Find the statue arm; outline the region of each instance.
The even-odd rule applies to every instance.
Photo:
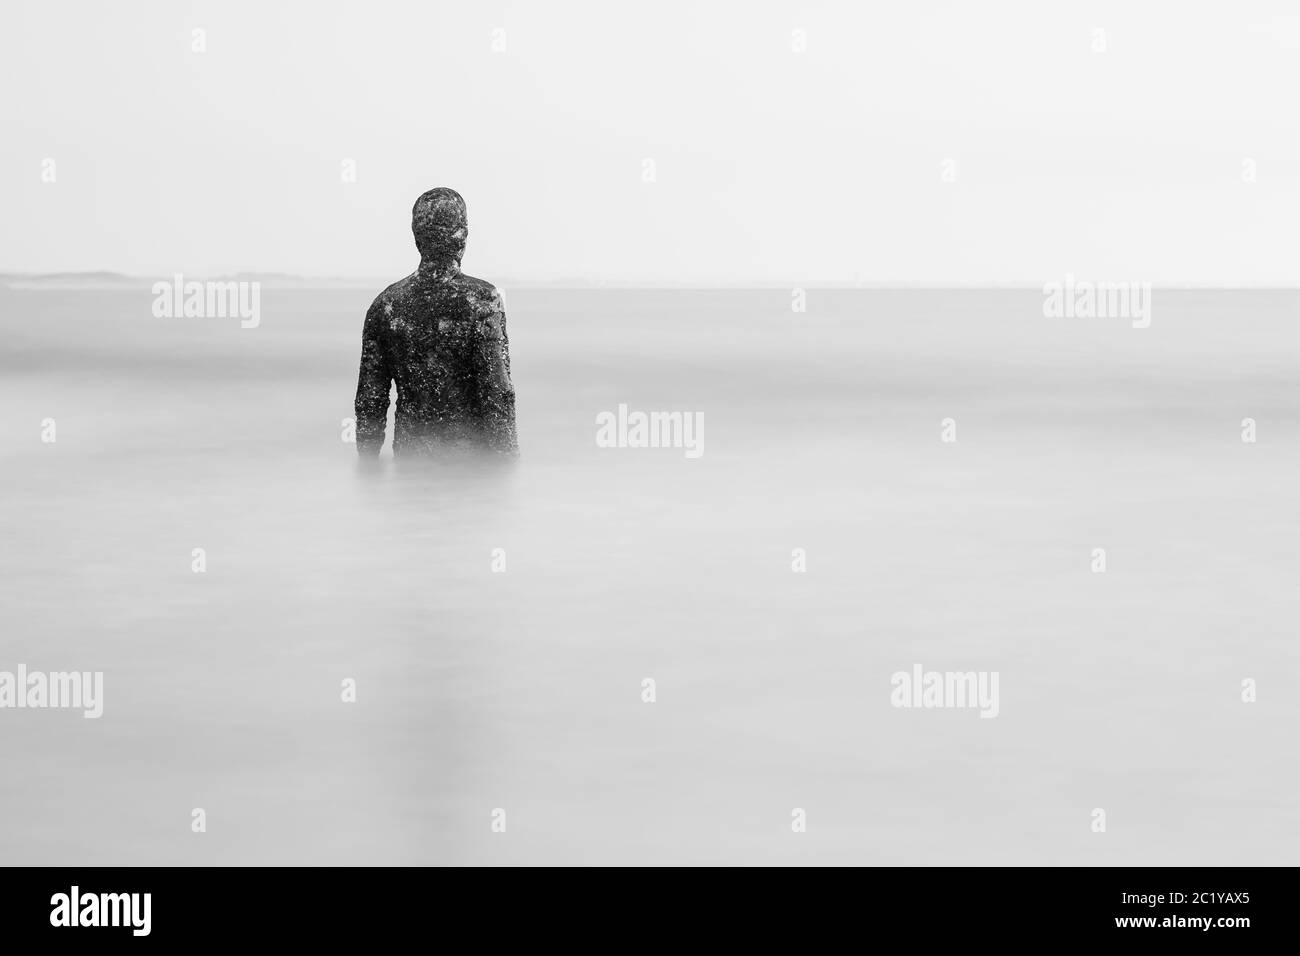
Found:
[[[393,375],[386,340],[381,302],[377,300],[369,309],[364,323],[361,360],[354,408],[356,419],[356,442],[358,454],[364,457],[377,457],[383,444]]]
[[[504,307],[498,292],[494,297],[489,314],[481,325],[484,333],[480,341],[478,361],[478,393],[480,417],[489,446],[499,453],[511,456],[518,454],[515,408],[515,393],[511,378],[509,348]]]

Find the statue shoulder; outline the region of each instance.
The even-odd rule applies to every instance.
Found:
[[[392,315],[395,307],[407,297],[416,274],[412,274],[387,286],[372,302],[367,315]]]
[[[470,276],[463,276],[462,292],[470,314],[479,328],[491,338],[500,338],[504,335],[505,321],[505,303],[504,296],[500,290],[487,281]]]

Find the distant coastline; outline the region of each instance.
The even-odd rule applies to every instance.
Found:
[[[690,281],[673,283],[638,280],[612,280],[566,277],[551,280],[502,278],[491,280],[502,289],[613,290],[744,290],[804,288],[808,289],[900,291],[993,291],[1042,290],[1042,282],[1033,280],[979,283],[908,281],[757,281],[745,283],[730,281]],[[171,281],[173,274],[138,276],[109,271],[46,273],[0,272],[0,288],[23,291],[62,290],[149,290],[157,281]],[[393,281],[393,277],[316,277],[282,273],[241,272],[214,275],[184,273],[186,281],[257,282],[268,289],[336,289],[381,290]],[[1293,281],[1225,284],[1173,282],[1152,284],[1161,290],[1290,291],[1300,290],[1300,283]]]
[[[87,272],[33,273],[0,273],[0,285],[15,290],[111,290],[150,289],[158,281],[171,281],[172,274],[161,276],[135,276],[107,271]],[[229,282],[258,282],[267,288],[308,289],[335,288],[376,288],[384,288],[391,280],[344,279],[321,277],[307,277],[278,273],[243,273],[212,275],[193,275],[185,273],[186,280]]]

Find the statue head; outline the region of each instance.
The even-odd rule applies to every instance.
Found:
[[[412,212],[412,229],[415,242],[423,260],[438,263],[453,261],[459,264],[462,258],[468,231],[466,206],[462,197],[454,190],[444,187],[438,187],[425,192],[416,200]]]

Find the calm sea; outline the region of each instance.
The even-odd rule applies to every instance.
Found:
[[[465,467],[359,469],[341,422],[352,414],[362,315],[375,291],[263,289],[259,328],[231,319],[154,319],[149,291],[0,291],[0,670],[103,671],[104,716],[53,710],[0,710],[0,862],[31,864],[445,863],[1294,864],[1300,839],[1294,735],[1300,711],[1296,641],[1300,465],[1298,293],[1155,291],[1150,329],[1119,319],[1044,319],[1040,292],[808,290],[806,313],[792,313],[790,290],[507,290],[522,460],[506,474]],[[925,670],[999,672],[1000,714],[891,707],[891,674]],[[597,448],[595,417],[618,408],[703,413],[705,450]],[[1256,420],[1257,442],[1241,441],[1244,418]],[[193,809],[205,810],[206,833],[191,832]],[[1106,810],[1106,833],[1091,832],[1095,808]],[[55,419],[57,441],[41,442],[44,419]],[[1257,682],[1257,702],[1242,703],[1245,679]],[[806,812],[807,832],[791,832],[794,810]]]

